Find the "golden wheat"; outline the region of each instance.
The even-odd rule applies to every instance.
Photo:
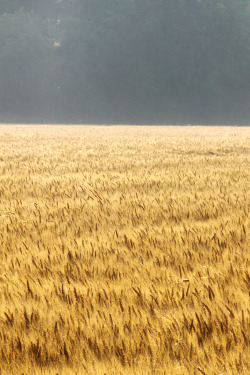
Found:
[[[247,230],[249,225],[249,128],[228,127],[125,127],[63,126],[31,126],[1,125],[0,133],[0,374],[107,374],[233,375],[250,373],[250,320],[249,315],[250,283],[249,240]]]

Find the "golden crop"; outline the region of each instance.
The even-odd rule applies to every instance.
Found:
[[[249,128],[229,127],[127,127],[62,126],[29,126],[1,125],[0,133],[0,374],[34,375],[38,374],[141,375],[153,374],[180,375],[223,375],[248,374],[250,370],[250,265],[247,232],[249,224]]]

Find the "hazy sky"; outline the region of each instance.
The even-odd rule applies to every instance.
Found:
[[[0,121],[47,122],[109,123],[248,123],[250,118],[250,87],[249,83],[250,71],[249,29],[250,19],[249,10],[242,0],[203,2],[196,0],[155,0],[132,1],[124,0],[50,0],[39,2],[24,0],[1,1],[0,8],[0,33],[2,42],[0,46]]]

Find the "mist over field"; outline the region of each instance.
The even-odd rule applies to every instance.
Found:
[[[250,124],[250,0],[244,0],[109,0],[45,0],[41,1],[21,0],[0,0],[0,123],[76,123],[121,124]]]
[[[0,375],[245,375],[250,374],[250,325],[249,302],[250,292],[249,234],[250,222],[249,207],[250,71],[250,0],[0,0]]]

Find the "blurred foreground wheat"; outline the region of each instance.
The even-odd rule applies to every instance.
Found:
[[[250,265],[247,232],[249,224],[249,128],[215,127],[142,127],[18,126],[0,126],[0,374],[103,374],[230,375],[250,373],[250,304]]]

